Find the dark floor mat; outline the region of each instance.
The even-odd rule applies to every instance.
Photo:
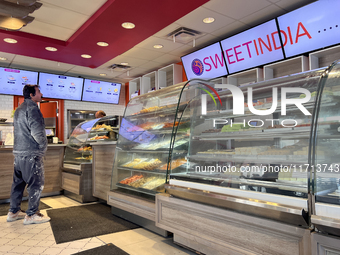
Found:
[[[90,205],[84,205],[65,208],[48,210],[47,213],[50,218],[51,216],[51,225],[55,240],[57,244],[87,238],[133,229],[138,228],[139,226],[111,214],[111,207],[105,204],[92,204]]]
[[[130,255],[111,243],[109,243],[109,244],[84,251],[77,253],[74,254],[85,255],[123,255]]]
[[[10,207],[10,204],[8,203],[4,204],[0,204],[0,216],[8,215],[7,214]],[[51,208],[51,207],[40,201],[39,208],[39,210],[43,210]],[[28,206],[28,201],[22,201],[21,205],[21,209],[25,211],[27,210]]]

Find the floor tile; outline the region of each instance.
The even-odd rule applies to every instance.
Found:
[[[54,245],[55,243],[54,241],[50,241],[42,240],[44,241],[39,240],[35,240],[33,241],[38,241],[37,246],[44,247],[50,247]]]
[[[14,249],[11,250],[11,252],[15,253],[19,253],[23,254],[27,252],[31,247],[20,245],[22,246],[15,246]]]
[[[80,251],[77,249],[70,249],[68,248],[63,250],[62,251],[59,255],[69,255],[74,254]]]
[[[112,243],[116,245],[117,246],[124,246],[132,244],[141,242],[145,240],[157,238],[161,238],[160,236],[144,229],[140,228],[137,229],[129,230],[111,234],[106,235],[98,236],[98,238],[106,243]]]
[[[0,252],[8,252],[14,249],[16,247],[14,246],[8,245],[4,244],[6,245],[1,245],[0,248]]]
[[[20,239],[14,238],[16,239],[11,239],[11,241],[5,244],[10,245],[18,246],[23,244],[26,240],[22,239]]]
[[[52,255],[56,255],[60,253],[62,253],[60,252],[64,249],[58,248],[47,248],[44,252],[44,254]]]
[[[27,254],[44,254],[44,251],[48,248],[44,247],[33,247],[29,249],[26,253]]]
[[[78,249],[82,249],[86,244],[86,242],[73,242],[69,244],[68,248]]]
[[[0,238],[0,246],[6,244],[12,240],[14,239],[8,238]]]
[[[37,244],[41,241],[39,240],[35,240],[27,239],[23,244],[23,245],[31,247],[36,246],[40,246]]]

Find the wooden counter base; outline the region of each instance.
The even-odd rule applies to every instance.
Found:
[[[61,190],[61,171],[60,171],[64,154],[64,145],[49,145],[44,160],[45,178],[45,182],[44,189],[41,196],[60,194]],[[13,166],[14,162],[13,147],[0,148],[0,160],[1,164],[0,177],[0,200],[6,200],[10,198],[11,187],[13,178]],[[24,198],[28,195],[26,190],[24,193]]]

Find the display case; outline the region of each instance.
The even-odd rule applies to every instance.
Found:
[[[126,108],[124,116],[121,123],[115,156],[113,171],[112,186],[112,190],[119,190],[123,192],[132,192],[137,195],[142,194],[148,195],[152,198],[158,192],[164,192],[164,186],[166,179],[166,174],[171,137],[173,133],[173,128],[177,129],[177,141],[174,146],[173,155],[174,159],[180,165],[184,163],[186,159],[176,157],[177,154],[181,155],[187,148],[189,137],[188,131],[190,127],[189,116],[183,117],[180,122],[175,120],[176,109],[181,112],[187,104],[186,102],[190,96],[187,92],[183,93],[182,100],[178,109],[177,108],[179,97],[183,84],[179,84],[148,94],[131,99]]]
[[[67,128],[68,126],[67,138],[69,139],[73,131],[77,125],[83,122],[95,119],[95,115],[96,111],[80,110],[67,110]]]
[[[112,141],[116,141],[118,132],[118,116],[106,116],[106,117],[95,119],[78,124],[73,131],[71,135],[65,150],[64,163],[64,167],[67,168],[80,169],[80,165],[83,163],[92,163],[92,147],[91,143],[105,142]]]
[[[218,194],[229,198],[218,205],[244,213],[308,227],[310,223],[310,215],[314,212],[310,206],[313,194],[311,188],[313,173],[315,173],[315,195],[316,201],[339,204],[339,173],[334,171],[330,173],[318,173],[316,167],[325,166],[334,170],[338,161],[337,144],[338,140],[339,114],[338,106],[340,99],[336,90],[339,85],[339,74],[335,66],[329,74],[330,68],[311,71],[244,86],[220,91],[210,97],[196,84],[196,90],[202,94],[190,101],[184,110],[184,116],[191,116],[190,134],[188,152],[180,157],[186,158],[187,163],[180,173],[170,165],[167,191],[175,196],[208,202],[207,197]],[[215,109],[220,99],[226,105],[222,109]],[[209,201],[215,206],[217,202],[216,196]],[[173,143],[177,143],[177,135],[173,134]],[[206,85],[213,85],[206,81]]]

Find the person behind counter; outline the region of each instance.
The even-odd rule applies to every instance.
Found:
[[[106,116],[106,113],[104,111],[100,110],[95,113],[95,118],[101,118]]]
[[[23,89],[24,102],[16,109],[14,116],[14,145],[13,149],[14,159],[14,169],[10,200],[10,208],[7,217],[7,221],[10,222],[24,218],[24,225],[48,222],[51,219],[40,213],[38,209],[41,195],[44,185],[44,178],[43,157],[47,149],[47,138],[45,132],[45,126],[43,117],[37,103],[42,101],[42,95],[38,85],[25,85]],[[22,211],[20,207],[26,183],[28,194],[28,208],[26,212]]]

